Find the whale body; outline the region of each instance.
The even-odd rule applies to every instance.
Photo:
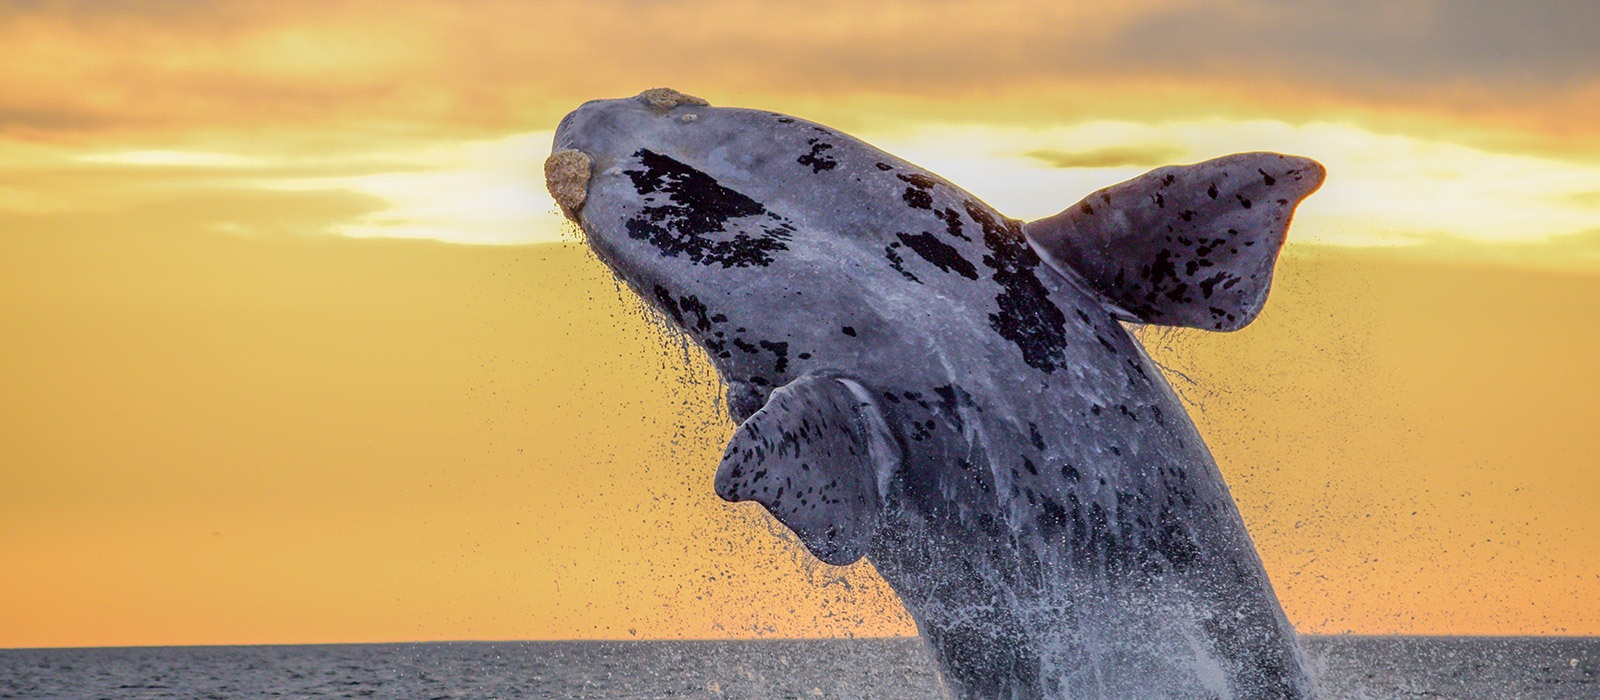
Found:
[[[1123,322],[1234,330],[1252,321],[1265,302],[1274,263],[1296,205],[1321,184],[1325,170],[1310,159],[1271,153],[1238,154],[1189,166],[1166,167],[1091,194],[1054,217],[1016,222],[938,176],[828,127],[768,111],[717,107],[666,88],[629,98],[588,102],[561,121],[545,171],[552,193],[601,261],[705,351],[727,386],[727,410],[739,425],[716,472],[714,490],[727,501],[757,501],[820,560],[842,566],[866,556],[896,592],[932,649],[947,689],[965,698],[1304,698],[1312,694],[1293,635],[1216,465],[1182,406]]]

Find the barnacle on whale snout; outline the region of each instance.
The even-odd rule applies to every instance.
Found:
[[[680,105],[709,106],[709,102],[705,99],[686,94],[671,88],[662,87],[645,90],[634,98],[652,109],[659,111],[665,111]]]
[[[576,222],[578,215],[586,200],[591,166],[594,160],[587,154],[575,149],[567,149],[552,153],[544,165],[546,184],[550,193],[561,209],[565,217]]]

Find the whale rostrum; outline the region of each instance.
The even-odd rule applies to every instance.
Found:
[[[1311,693],[1296,642],[1217,466],[1172,390],[1122,322],[1153,323],[1225,331],[1243,328],[1261,311],[1293,211],[1324,180],[1324,169],[1309,158],[1248,152],[1191,165],[1166,167],[1091,194],[1056,215],[1028,223],[1015,221],[938,176],[828,127],[768,111],[717,107],[675,91],[657,88],[634,98],[591,101],[562,119],[547,169],[551,191],[601,261],[707,354],[727,386],[729,413],[739,425],[715,474],[715,490],[724,500],[758,502],[822,561],[843,566],[866,556],[897,593],[932,649],[947,689],[963,698],[1305,698]]]

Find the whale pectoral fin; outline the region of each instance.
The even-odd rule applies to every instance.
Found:
[[[814,556],[831,565],[846,565],[859,559],[880,525],[881,489],[900,465],[900,448],[870,394],[859,384],[846,378],[804,377],[774,390],[766,403],[742,424],[729,444],[715,478],[716,494],[728,501],[753,500],[763,505],[774,517],[798,535]]]
[[[1192,165],[1164,167],[1093,194],[1060,214],[1026,224],[1025,231],[1030,242],[1052,266],[1083,281],[1125,320],[1225,331],[1239,330],[1253,320],[1265,304],[1275,262],[1296,206],[1323,183],[1325,168],[1310,159],[1273,153],[1240,153]]]

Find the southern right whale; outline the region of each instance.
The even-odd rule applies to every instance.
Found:
[[[728,409],[739,426],[714,477],[721,498],[760,503],[825,563],[846,564],[866,556],[900,597],[933,650],[948,688],[966,698],[1303,698],[1311,694],[1294,638],[1215,462],[1170,388],[1123,321],[1233,330],[1250,323],[1265,303],[1273,266],[1296,205],[1323,182],[1324,169],[1306,158],[1257,152],[1161,169],[1092,194],[1055,216],[1028,223],[1013,221],[936,175],[825,126],[766,111],[725,108],[659,88],[633,98],[588,102],[562,120],[546,170],[551,192],[605,265],[707,353],[728,387]]]

